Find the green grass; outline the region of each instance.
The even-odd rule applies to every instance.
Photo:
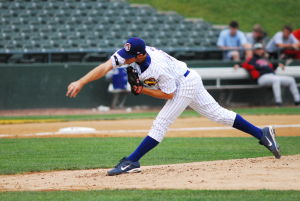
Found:
[[[54,138],[14,139],[0,139],[0,174],[10,174],[34,171],[59,170],[99,168],[108,168],[114,166],[118,160],[132,152],[143,138],[125,138]],[[233,159],[251,157],[270,156],[271,154],[263,146],[259,146],[257,142],[254,138],[166,138],[161,144],[144,157],[141,161],[141,165],[169,164],[202,161]],[[300,154],[300,137],[279,137],[279,141],[282,147],[282,151],[283,155]]]
[[[143,113],[132,113],[110,114],[95,114],[73,115],[40,115],[18,116],[0,116],[0,123],[2,119],[3,120],[37,120],[37,121],[45,119],[49,119],[63,121],[87,120],[105,120],[128,119],[137,119],[154,118],[157,114],[157,112],[145,112]],[[279,108],[271,107],[263,107],[261,108],[244,108],[232,109],[236,112],[241,114],[262,115],[284,114],[291,115],[300,114],[300,107],[283,107]],[[195,117],[200,115],[194,111],[190,110],[185,110],[180,117]]]
[[[68,191],[48,192],[12,192],[0,193],[0,200],[11,201],[27,201],[38,200],[49,201],[58,200],[87,201],[96,200],[119,201],[165,201],[169,200],[176,201],[180,201],[184,200],[189,201],[217,201],[221,200],[240,201],[256,201],[260,200],[271,201],[294,201],[300,199],[300,191],[271,191],[267,190],[253,191],[220,191],[206,190],[202,191],[196,190],[105,190],[101,191],[82,191],[72,192]]]
[[[259,23],[264,27],[271,36],[279,30],[280,30],[284,24],[289,24],[296,28],[300,27],[299,15],[300,1],[296,0],[258,0],[254,1],[238,0],[228,0],[224,1],[218,0],[146,0],[128,0],[132,3],[140,3],[149,4],[159,10],[166,11],[171,11],[173,10],[182,15],[188,17],[194,17],[201,18],[214,24],[228,24],[230,20],[235,20],[239,21],[241,29],[244,31],[251,31],[253,24]]]

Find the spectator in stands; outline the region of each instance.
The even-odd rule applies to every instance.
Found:
[[[298,30],[294,30],[293,33],[294,37],[299,41],[300,41],[300,29],[296,29]]]
[[[272,59],[273,58],[285,59],[288,58],[295,58],[296,56],[295,52],[299,50],[300,46],[299,42],[292,33],[292,27],[288,25],[285,25],[282,30],[282,31],[276,33],[273,37],[268,43],[266,48]]]
[[[294,30],[293,33],[294,36],[299,42],[300,45],[300,29],[296,29],[298,30]],[[300,50],[296,50],[295,55],[295,59],[300,59]]]
[[[118,108],[120,109],[124,108],[124,105],[127,98],[127,96],[130,91],[130,86],[128,83],[127,77],[127,73],[125,69],[123,68],[115,68],[106,75],[106,79],[111,81],[110,86],[109,84],[108,92],[112,93],[113,97],[111,105],[111,108],[114,109]]]
[[[248,43],[244,33],[239,30],[238,31],[239,26],[238,22],[235,21],[231,21],[229,25],[229,29],[227,29],[223,30],[220,34],[217,42],[217,46],[221,48],[224,52],[223,56],[224,60],[227,60],[240,61],[243,48],[244,49],[251,48],[251,45]],[[251,56],[251,52],[250,50],[246,50],[246,58],[250,57]]]
[[[255,24],[253,28],[253,31],[252,32],[247,34],[246,36],[248,41],[251,45],[252,46],[257,43],[262,43],[264,46],[265,47],[267,43],[267,35],[266,33],[261,26],[262,25],[256,24]]]
[[[254,53],[252,58],[248,58],[242,65],[249,73],[252,78],[256,80],[260,86],[272,86],[273,92],[275,99],[276,105],[281,106],[282,104],[281,90],[281,86],[288,86],[293,96],[296,105],[300,105],[300,97],[296,82],[294,78],[289,76],[285,76],[277,75],[275,73],[276,68],[279,66],[284,69],[284,64],[272,64],[265,56],[265,51],[261,43],[254,44]]]

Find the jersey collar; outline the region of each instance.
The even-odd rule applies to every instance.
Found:
[[[149,67],[151,63],[151,56],[150,58],[149,54],[147,54],[146,59],[141,63],[136,63],[139,65],[141,72],[142,73],[147,70],[148,66]]]

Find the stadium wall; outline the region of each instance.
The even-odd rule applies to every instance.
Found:
[[[98,64],[87,64],[4,64],[0,64],[0,109],[17,109],[40,108],[93,108],[102,105],[109,106],[112,98],[111,94],[107,92],[109,82],[104,79],[98,80],[85,86],[84,90],[74,99],[70,99],[65,96],[67,85],[71,82],[79,78]],[[271,88],[263,88],[252,90],[234,90],[232,96],[232,100],[229,104],[229,106],[235,103],[241,103],[253,105],[273,105],[273,97]],[[138,96],[129,95],[126,102],[126,106],[146,105],[151,106],[162,106],[165,101],[142,95]],[[224,94],[228,93],[228,90],[218,91],[210,91],[213,97],[218,100],[223,104]],[[283,92],[283,97],[285,102],[289,103],[293,102],[292,97],[286,88]]]
[[[0,65],[0,109],[14,109],[37,108],[89,108],[96,107],[100,105],[110,105],[111,99],[111,94],[107,92],[108,86],[109,83],[104,79],[98,80],[85,86],[84,90],[74,99],[67,98],[65,95],[67,86],[70,82],[79,78],[95,66],[90,64],[13,64],[9,65]],[[163,101],[144,96],[128,96],[127,105],[151,105],[156,106],[161,105]]]

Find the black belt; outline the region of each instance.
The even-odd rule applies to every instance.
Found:
[[[189,75],[190,71],[191,70],[187,70],[184,75],[184,77],[187,77]]]

